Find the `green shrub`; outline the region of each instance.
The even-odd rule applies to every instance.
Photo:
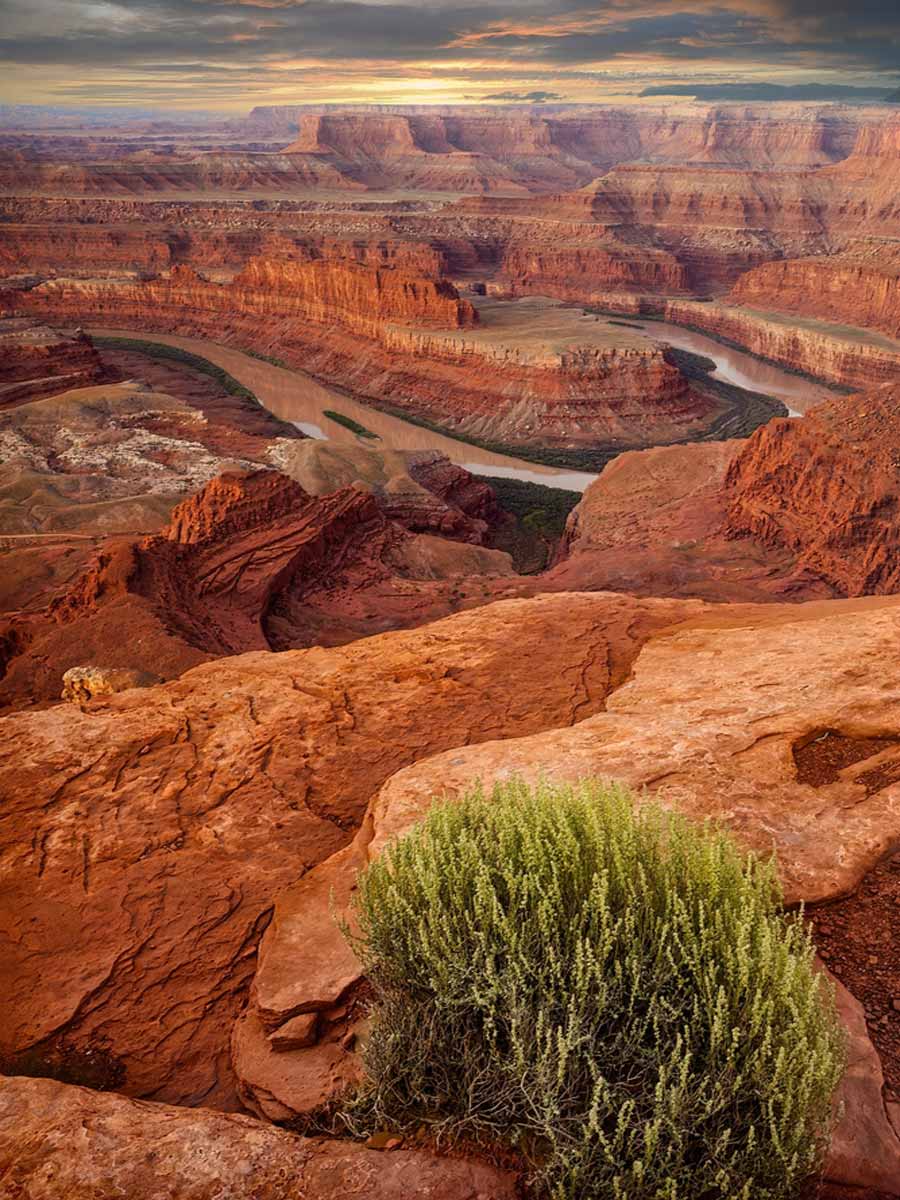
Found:
[[[174,361],[211,378],[229,394],[243,400],[253,402],[254,406],[259,402],[254,393],[236,380],[229,372],[206,359],[176,346],[142,339],[95,335],[93,341],[97,347],[140,353],[158,360]]]
[[[783,916],[774,864],[749,856],[721,831],[688,823],[613,786],[585,782],[576,788],[512,782],[496,786],[488,802],[477,789],[457,803],[437,804],[418,827],[387,850],[362,877],[355,908],[361,934],[354,941],[377,997],[364,1053],[368,1082],[346,1116],[357,1129],[429,1127],[435,1134],[516,1148],[525,1155],[540,1189],[561,1200],[761,1200],[789,1196],[817,1167],[829,1132],[832,1095],[843,1067],[843,1042],[830,987],[813,968],[813,949],[801,918]]]
[[[335,422],[347,428],[359,436],[367,439],[380,440],[378,435],[369,430],[358,422],[342,413],[332,410],[323,410],[323,415]]]

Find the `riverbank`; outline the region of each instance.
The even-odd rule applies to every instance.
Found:
[[[629,447],[608,444],[583,451],[534,448],[526,453],[503,446],[457,435],[404,412],[364,404],[342,389],[321,383],[302,371],[274,364],[270,358],[203,339],[153,333],[152,338],[139,339],[133,331],[97,329],[96,336],[175,348],[206,361],[256,397],[258,402],[279,418],[290,422],[310,437],[356,442],[360,426],[396,449],[441,450],[454,462],[478,475],[499,476],[581,493],[612,459]],[[765,396],[742,389],[722,390],[710,373],[697,372],[703,386],[708,387],[729,406],[704,435],[702,441],[744,436],[773,416],[784,415],[784,410]],[[347,421],[339,425],[329,414],[339,412]]]

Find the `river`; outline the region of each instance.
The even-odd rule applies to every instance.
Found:
[[[386,445],[400,450],[440,450],[454,462],[475,474],[514,478],[564,489],[581,492],[596,478],[596,474],[546,466],[489,451],[415,425],[354,400],[343,392],[320,383],[301,371],[276,367],[238,350],[208,340],[147,332],[92,328],[96,335],[137,338],[179,347],[196,354],[223,368],[254,393],[262,404],[277,417],[292,423],[311,437],[359,445],[361,439],[350,430],[325,416],[325,409],[340,412],[379,436]]]
[[[762,360],[749,353],[732,348],[708,336],[677,325],[657,321],[641,322],[639,318],[622,318],[643,330],[649,338],[715,360],[716,368],[710,372],[710,377],[744,389],[765,394],[782,401],[788,409],[791,416],[799,416],[815,405],[840,394],[823,384],[815,383]]]
[[[221,367],[252,391],[269,411],[312,437],[356,444],[361,441],[355,433],[325,416],[325,409],[340,412],[379,436],[386,445],[403,450],[440,450],[454,462],[475,474],[508,477],[580,492],[596,478],[595,474],[536,464],[515,457],[498,454],[415,425],[361,403],[337,389],[322,384],[300,370],[276,367],[238,350],[209,340],[163,334],[107,329],[93,329],[99,335],[142,338],[186,349]],[[782,399],[794,416],[835,393],[739,351],[726,347],[710,338],[675,325],[635,320],[650,338],[715,359],[716,369],[711,374],[722,381]]]

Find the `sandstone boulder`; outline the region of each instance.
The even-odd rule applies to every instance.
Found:
[[[159,678],[147,672],[124,669],[108,669],[96,666],[72,667],[64,673],[62,699],[81,704],[98,697],[109,696],[132,688],[145,687],[160,682]]]
[[[383,1154],[355,1144],[300,1138],[244,1116],[128,1100],[122,1096],[63,1085],[49,1079],[16,1078],[0,1080],[0,1194],[13,1200],[300,1200],[406,1200],[413,1196],[439,1200],[514,1200],[515,1176],[476,1161],[436,1156],[424,1150],[401,1150]]]

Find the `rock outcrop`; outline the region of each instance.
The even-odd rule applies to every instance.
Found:
[[[504,524],[505,518],[490,487],[437,451],[399,451],[387,448],[372,449],[325,440],[308,439],[291,445],[282,443],[272,457],[274,465],[297,482],[309,495],[324,496],[354,483],[372,493],[385,516],[413,532],[424,532],[483,545],[489,528]]]
[[[108,696],[134,688],[145,687],[161,682],[159,678],[148,673],[131,670],[98,668],[94,666],[72,667],[63,676],[63,689],[60,698],[81,705],[98,698]]]
[[[799,421],[777,420],[755,433],[731,463],[725,482],[728,532],[734,536],[751,536],[763,544],[791,552],[798,564],[833,585],[839,594],[851,596],[894,593],[900,589],[897,537],[900,496],[900,388],[889,384],[878,389],[819,405]]]
[[[105,367],[89,337],[82,333],[64,333],[30,319],[0,319],[0,411],[69,389],[84,387],[116,376]]]
[[[758,309],[771,309],[879,331],[894,339],[900,338],[900,256],[890,257],[885,246],[871,249],[870,256],[833,255],[768,263],[751,270],[738,279],[730,294],[731,301]]]
[[[713,303],[673,300],[662,307],[666,319],[738,345],[761,357],[799,372],[849,388],[866,388],[895,379],[900,368],[900,341],[873,331],[817,318],[797,316],[787,312]]]
[[[177,396],[151,390],[143,383],[132,381],[76,389],[15,407],[0,414],[0,534],[37,539],[53,535],[80,538],[152,531],[164,524],[174,503],[226,469],[250,468],[267,464],[269,451],[283,432],[297,432],[271,418],[255,423],[260,433],[242,433],[238,402],[208,414]]]
[[[413,276],[398,268],[383,269],[345,260],[301,262],[255,258],[226,286],[210,283],[184,263],[152,281],[140,282],[119,279],[67,281],[54,280],[8,297],[11,308],[49,309],[68,315],[78,309],[93,321],[121,322],[138,317],[142,309],[159,309],[153,324],[178,323],[178,310],[187,307],[180,320],[185,322],[193,309],[198,319],[231,311],[251,317],[325,325],[338,324],[364,336],[376,336],[381,321],[411,321],[424,327],[459,328],[475,323],[477,316],[468,301],[461,300],[452,286],[443,280]]]
[[[318,498],[307,495],[299,485],[278,471],[263,470],[222,474],[172,510],[170,522],[160,533],[137,540],[120,539],[103,544],[82,572],[43,612],[22,614],[6,624],[14,642],[0,684],[0,702],[15,705],[58,698],[64,672],[91,657],[100,667],[150,672],[167,679],[209,658],[259,649],[278,649],[351,640],[363,633],[418,624],[452,609],[459,576],[476,588],[479,576],[508,576],[515,573],[506,553],[446,541],[434,535],[414,534],[385,516],[373,495],[353,484]]]
[[[135,1101],[45,1079],[9,1078],[0,1081],[0,1187],[5,1195],[40,1200],[204,1200],[217,1195],[234,1200],[392,1200],[424,1195],[434,1200],[513,1200],[516,1194],[515,1175],[480,1162],[437,1155],[421,1149],[403,1149],[382,1153],[357,1144],[300,1138],[244,1116]]]
[[[624,453],[607,466],[570,514],[563,543],[552,568],[540,580],[545,590],[600,588],[642,595],[695,597],[718,602],[798,601],[840,594],[832,585],[797,563],[797,556],[785,547],[728,531],[728,496],[724,483],[733,462],[746,443],[734,440],[728,442],[667,447]]]
[[[0,719],[0,870],[4,891],[0,962],[5,1006],[0,1055],[9,1074],[23,1054],[31,1066],[64,1048],[73,1053],[100,1047],[125,1073],[121,1088],[132,1096],[228,1108],[238,1103],[228,1060],[228,1038],[254,972],[256,947],[275,897],[347,842],[375,791],[398,768],[442,749],[569,724],[602,709],[610,689],[623,681],[642,642],[656,630],[698,611],[697,603],[637,600],[607,595],[564,596],[498,604],[413,631],[366,639],[347,647],[246,655],[200,666],[172,683],[91,702],[83,712],[70,704]],[[537,670],[551,644],[553,669]]]

